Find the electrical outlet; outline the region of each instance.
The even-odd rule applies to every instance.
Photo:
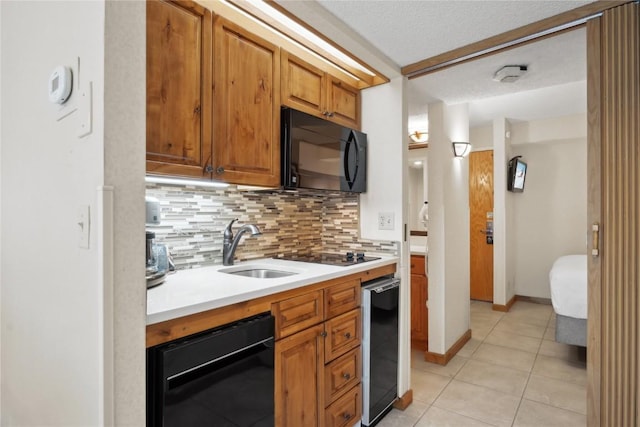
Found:
[[[394,228],[394,213],[390,212],[392,213],[379,213],[378,216],[378,226],[379,230],[393,230]]]

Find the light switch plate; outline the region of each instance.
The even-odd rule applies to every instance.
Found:
[[[394,228],[394,213],[390,212],[386,213],[379,213],[378,216],[378,229],[381,230],[393,230]]]
[[[77,137],[82,138],[92,133],[92,116],[93,112],[92,107],[93,107],[92,90],[92,82],[90,81],[80,90],[78,102],[79,119],[80,119],[77,131]]]

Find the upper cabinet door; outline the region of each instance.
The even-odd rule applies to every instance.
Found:
[[[303,60],[290,53],[283,50],[281,54],[282,70],[281,88],[283,104],[293,108],[337,123],[355,129],[360,129],[360,94],[358,89]]]
[[[270,186],[278,186],[280,182],[280,76],[279,47],[218,16],[214,25],[215,50],[214,105],[215,116],[214,169],[214,177],[231,183]]]
[[[283,50],[281,52],[282,74],[281,84],[282,92],[282,100],[283,104],[298,110],[321,117],[325,116],[326,96],[327,96],[326,85],[327,76],[325,72]]]
[[[183,176],[203,177],[212,175],[204,170],[211,161],[211,150],[212,22],[211,13],[203,7],[193,2],[175,2],[154,0],[147,3],[147,172]]]
[[[330,75],[327,98],[327,109],[331,120],[342,125],[356,129],[360,129],[360,95],[359,90]]]

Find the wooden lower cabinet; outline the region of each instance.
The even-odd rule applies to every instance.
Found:
[[[322,356],[324,340],[323,334],[324,326],[320,324],[275,342],[275,425],[281,427],[293,427],[318,426],[319,412],[319,391],[323,389],[324,375],[324,365]]]
[[[347,391],[360,383],[362,372],[362,357],[360,348],[359,347],[329,363],[324,370],[325,380],[324,384],[325,394],[325,400],[326,404],[330,404]]]
[[[362,415],[361,411],[362,403],[362,397],[361,388],[359,385],[352,389],[342,397],[325,409],[325,426],[330,427],[344,427],[351,426],[360,421]]]
[[[428,280],[425,270],[425,257],[420,255],[411,255],[411,339],[412,347],[425,351],[427,350],[428,340],[428,310],[426,306],[428,299]]]
[[[330,361],[352,349],[360,346],[361,338],[361,313],[358,308],[349,312],[329,320],[325,324],[326,337],[325,344],[325,360]]]
[[[276,319],[275,368],[275,422],[277,427],[332,426],[351,426],[359,422],[361,415],[361,378],[362,366],[361,343],[360,280],[335,284],[322,290],[305,293],[273,304],[272,311]],[[317,307],[324,307],[323,316],[318,317]],[[309,323],[314,321],[315,325],[308,327]]]

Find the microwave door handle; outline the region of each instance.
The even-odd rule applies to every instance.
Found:
[[[349,165],[349,154],[351,146],[351,140],[350,138],[346,141],[345,148],[344,157],[343,161],[344,165],[343,166],[345,177],[346,182],[350,185],[352,181],[351,181]]]
[[[359,157],[360,153],[359,146],[357,140],[352,130],[351,132],[345,146],[344,168],[345,174],[345,178],[350,188],[351,188],[356,180],[358,173],[360,161]],[[353,173],[351,177],[349,165],[350,153],[352,145],[354,146],[355,150],[355,167]]]

